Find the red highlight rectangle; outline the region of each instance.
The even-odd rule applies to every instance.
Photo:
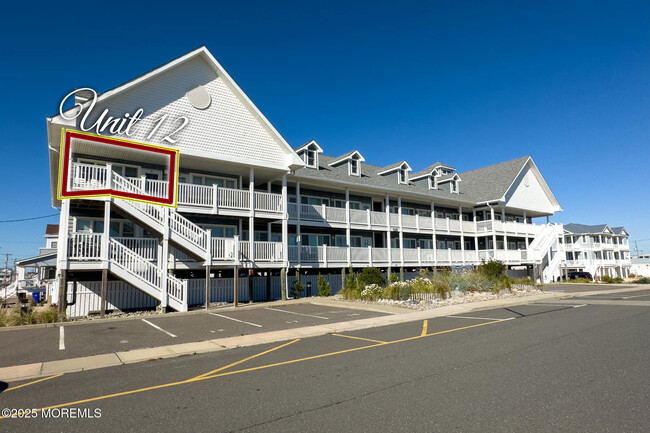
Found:
[[[153,145],[74,131],[65,130],[62,144],[59,177],[59,199],[67,199],[91,197],[104,197],[109,196],[124,199],[145,202],[170,207],[176,207],[176,198],[178,179],[178,164],[179,150],[161,147]],[[71,152],[71,142],[73,138],[109,145],[117,146],[169,156],[168,183],[167,197],[160,197],[144,194],[140,194],[112,189],[94,189],[79,191],[71,191],[68,187],[68,179],[70,174]]]

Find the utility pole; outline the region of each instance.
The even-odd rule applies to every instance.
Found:
[[[636,256],[639,256],[639,253],[637,241],[635,239],[634,244],[635,242],[635,248]]]
[[[6,307],[7,289],[8,285],[7,278],[7,274],[9,258],[12,254],[6,253],[5,254],[5,264],[3,277],[4,291],[3,304],[3,308]]]

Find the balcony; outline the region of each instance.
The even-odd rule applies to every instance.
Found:
[[[404,232],[415,233],[430,233],[437,232],[459,234],[463,233],[472,234],[491,234],[493,230],[498,234],[505,233],[512,236],[534,236],[539,230],[539,226],[532,224],[527,224],[514,222],[488,221],[477,222],[456,220],[448,218],[435,218],[417,215],[407,215],[401,214],[401,227]],[[327,206],[289,203],[288,212],[290,220],[297,221],[299,215],[302,225],[324,225],[341,228],[346,227],[348,222],[346,209]],[[384,231],[389,227],[397,230],[400,226],[400,214],[363,210],[349,209],[350,228],[355,229]]]
[[[251,207],[251,195],[249,190],[223,188],[216,185],[212,186],[178,183],[178,204],[179,210],[213,214],[236,215],[248,214]],[[108,175],[106,166],[78,163],[72,163],[70,188],[74,191],[105,189],[111,187],[120,191],[119,183],[111,182]],[[267,214],[272,217],[277,217],[283,215],[283,203],[282,194],[254,191],[255,212],[262,215]],[[167,196],[168,186],[168,181],[146,179],[144,176],[137,178],[126,178],[130,185],[135,187],[143,194],[162,198]],[[131,188],[123,192],[132,192]]]
[[[485,260],[496,259],[508,264],[516,265],[526,263],[527,254],[526,250],[507,250],[487,251],[439,249],[403,248],[405,249],[393,248],[351,247],[352,248],[322,245],[324,246],[288,246],[288,261],[293,265],[301,265],[318,267],[337,266],[427,266],[445,266],[469,264],[478,264]]]

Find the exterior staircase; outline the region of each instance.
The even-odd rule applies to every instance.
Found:
[[[542,282],[547,283],[553,281],[556,275],[560,275],[560,265],[564,256],[564,251],[560,250],[558,240],[563,233],[563,226],[560,224],[547,224],[542,227],[529,247],[530,257],[538,268]]]
[[[169,208],[136,201],[113,198],[112,202],[121,210],[131,216],[163,237],[168,236],[169,241],[195,258],[205,260],[209,257],[210,241],[210,233],[173,210]],[[112,171],[112,183],[118,190],[142,194],[142,190],[132,182]]]

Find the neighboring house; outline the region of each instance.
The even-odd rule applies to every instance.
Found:
[[[52,204],[61,208],[60,232],[57,254],[57,272],[62,288],[58,302],[66,302],[70,317],[102,309],[102,291],[108,309],[168,307],[181,311],[205,301],[205,285],[210,284],[210,301],[232,301],[236,284],[239,288],[238,300],[278,298],[280,294],[280,269],[288,270],[287,284],[291,286],[297,268],[306,280],[314,281],[320,271],[336,289],[340,287],[341,268],[375,266],[388,271],[400,267],[411,273],[417,268],[474,265],[494,258],[511,267],[524,268],[544,282],[554,280],[560,273],[562,226],[548,223],[548,218],[562,209],[530,156],[460,173],[452,166],[438,162],[415,174],[406,160],[382,167],[368,163],[373,158],[354,149],[340,156],[329,156],[315,140],[293,149],[248,98],[204,46],[99,96],[88,121],[90,125],[105,108],[118,117],[142,107],[144,112],[137,131],[130,136],[110,133],[108,128],[101,134],[180,149],[178,207],[172,209],[115,198],[59,199],[57,193],[62,128],[81,130],[80,116],[74,117],[75,108],[47,120]],[[142,193],[167,189],[169,174],[163,163],[76,137],[67,180],[73,192],[108,187]],[[164,116],[188,118],[187,126],[176,135],[173,145],[154,134],[148,135]],[[77,93],[77,101],[87,112],[92,95]],[[534,218],[546,218],[546,224],[534,224]]]
[[[566,257],[561,266],[569,271],[577,270],[590,272],[595,277],[609,276],[626,278],[630,274],[632,262],[630,258],[629,235],[623,226],[610,228],[607,224],[595,225],[587,225],[571,223],[564,225],[564,248]]]
[[[631,261],[630,273],[642,277],[650,277],[650,255],[646,254],[639,254],[641,255],[632,256]]]
[[[46,287],[46,295],[50,295],[57,283],[56,277],[57,263],[58,234],[59,226],[54,224],[46,225],[45,242],[45,247],[39,248],[39,252],[37,256],[16,261],[16,274],[15,289],[23,289],[33,287]],[[26,278],[26,270],[32,268],[36,269],[36,277],[32,279]]]

